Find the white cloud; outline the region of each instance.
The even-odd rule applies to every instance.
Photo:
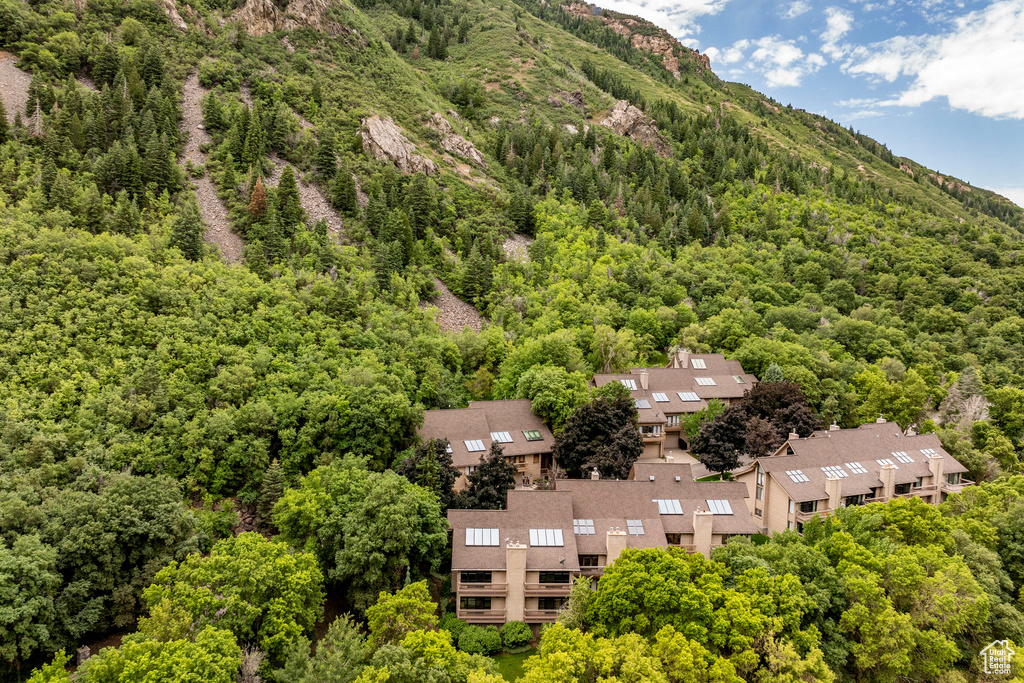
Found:
[[[782,16],[788,19],[793,19],[805,13],[811,9],[810,3],[805,0],[796,0],[790,4],[782,14]]]
[[[850,31],[853,25],[853,14],[846,10],[835,7],[828,7],[826,11],[826,29],[821,35],[822,43],[822,51],[834,59],[840,58],[848,51],[849,47],[841,46],[837,43]]]
[[[732,47],[723,48],[709,47],[705,53],[710,59],[712,63],[712,68],[716,68],[716,65],[731,65],[743,61],[745,54],[745,50],[749,47],[750,41],[746,40],[742,40],[735,43]]]
[[[988,189],[1001,195],[1012,201],[1020,207],[1024,208],[1024,187],[1004,187],[1002,188],[994,187]]]
[[[752,42],[756,48],[750,56],[749,66],[763,75],[768,85],[772,87],[800,85],[803,77],[816,71],[827,63],[819,53],[807,54],[791,40],[784,39],[779,36],[767,36]]]
[[[852,51],[843,68],[849,73],[870,75],[891,82],[902,76],[914,78],[909,87],[891,103],[903,106],[916,106],[944,96],[951,106],[988,117],[1024,119],[1024,0],[1003,0],[957,19],[952,30],[945,34],[932,36],[898,37]]]
[[[697,21],[700,17],[715,15],[725,8],[729,0],[608,0],[598,3],[601,7],[618,12],[642,17],[667,30],[685,45],[693,47],[699,45],[694,36],[701,31]]]

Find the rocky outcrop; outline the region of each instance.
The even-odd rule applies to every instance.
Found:
[[[187,25],[178,12],[175,0],[163,0],[163,8],[170,20],[173,26],[177,29],[184,32],[188,30],[188,26]]]
[[[347,32],[341,25],[325,19],[324,15],[332,0],[290,0],[284,9],[279,8],[272,0],[246,0],[245,4],[235,13],[234,18],[241,23],[249,34],[258,36],[265,35],[278,31],[287,31],[302,28],[312,28],[331,35],[336,35]]]
[[[434,175],[438,170],[434,162],[415,153],[415,147],[402,133],[401,129],[388,117],[382,118],[376,115],[362,119],[362,127],[360,133],[364,150],[378,160],[390,160],[404,173],[422,172]]]
[[[560,90],[559,95],[565,103],[582,110],[585,106],[582,90],[577,89],[571,92],[561,91]]]
[[[643,112],[625,100],[620,100],[615,105],[607,117],[599,122],[600,125],[610,128],[616,134],[626,136],[642,144],[653,147],[660,156],[666,157],[671,156],[671,149],[659,132],[654,121],[643,114]]]
[[[439,113],[434,113],[427,125],[436,131],[441,137],[441,147],[447,152],[466,159],[482,169],[486,169],[487,165],[483,157],[473,144],[456,133],[446,118]]]

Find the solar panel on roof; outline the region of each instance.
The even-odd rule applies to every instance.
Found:
[[[688,402],[698,402],[701,400],[698,395],[694,392],[683,392],[681,391],[677,393],[681,401]]]
[[[914,461],[906,452],[898,451],[896,452],[892,452],[892,455],[900,462],[905,464],[908,463],[913,463]]]
[[[809,478],[800,470],[790,470],[785,473],[790,477],[793,482],[799,483],[808,482]]]
[[[875,461],[880,465],[884,466],[885,465],[890,465],[896,469],[900,468],[890,459],[879,459]]]
[[[496,528],[466,528],[466,546],[499,546],[499,530]]]
[[[576,535],[595,535],[594,519],[573,519],[574,533]]]
[[[485,449],[484,445],[482,440],[465,440],[464,442],[466,447],[469,452],[475,452],[484,451]]]
[[[560,547],[564,545],[562,531],[561,529],[530,529],[530,545],[538,547]]]
[[[929,448],[927,449],[920,449],[920,452],[926,456],[934,456],[938,455],[938,453],[935,449]]]
[[[691,361],[692,367],[695,369],[706,369],[706,363],[704,359],[698,358],[692,358]]]
[[[714,500],[710,499],[706,501],[709,509],[713,514],[724,515],[732,515],[733,513],[730,502],[727,500],[722,500],[718,499]]]
[[[845,464],[847,468],[849,468],[852,473],[857,474],[867,474],[867,470],[861,463],[857,462],[850,462]]]
[[[644,530],[642,520],[627,520],[627,527],[629,535],[644,535]]]
[[[715,386],[716,384],[715,379],[708,377],[698,377],[694,379],[698,385],[703,386]]]
[[[535,441],[544,440],[539,430],[524,430],[523,433],[527,441]]]
[[[679,515],[683,514],[679,499],[655,499],[651,502],[655,502],[658,506],[660,515]]]
[[[637,387],[635,380],[631,379],[620,379],[619,381],[626,387],[632,391],[636,391]]]
[[[849,476],[847,472],[841,466],[835,465],[837,466],[822,466],[820,469],[827,475],[835,476],[840,478],[844,478]]]
[[[635,399],[635,407],[638,409],[650,409],[651,405],[648,400],[644,399]]]
[[[659,392],[653,392],[652,396],[656,402],[668,402],[669,400],[667,394]]]
[[[513,438],[509,432],[491,432],[491,440],[501,443],[513,443]]]

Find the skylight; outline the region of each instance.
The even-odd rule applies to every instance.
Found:
[[[847,472],[841,466],[835,465],[837,466],[824,466],[820,468],[827,476],[835,476],[840,478],[844,478],[849,476]]]
[[[573,519],[574,535],[595,535],[594,519]]]
[[[734,375],[733,377],[737,384],[742,384],[746,383],[744,379],[741,375]]]
[[[677,392],[678,395],[681,401],[688,402],[698,402],[701,400],[698,395],[694,392]]]
[[[694,379],[698,385],[703,386],[715,386],[716,384],[715,379],[708,377],[698,377]]]
[[[849,462],[845,464],[848,469],[854,474],[867,474],[868,470],[862,465],[858,462]]]
[[[732,515],[733,513],[730,502],[727,500],[709,500],[706,501],[709,509],[713,514],[720,515]]]
[[[809,478],[800,470],[790,470],[785,473],[790,477],[792,481],[797,483],[808,482]]]
[[[655,499],[651,502],[655,502],[658,506],[660,515],[679,515],[683,514],[679,499]]]
[[[704,359],[698,358],[691,359],[692,367],[695,369],[706,369],[706,363]]]
[[[897,465],[890,459],[879,459],[875,461],[880,465],[884,466],[885,465],[889,465],[897,469],[899,469]]]
[[[630,379],[620,379],[619,381],[626,387],[630,390],[633,391],[637,390],[636,380]]]
[[[650,409],[651,405],[648,400],[644,399],[635,399],[635,407],[638,409]]]
[[[627,527],[629,535],[644,535],[644,530],[642,520],[627,520]]]
[[[892,452],[892,455],[900,462],[905,464],[908,463],[913,463],[914,461],[906,452],[898,451],[896,452]]]
[[[561,529],[530,529],[530,545],[536,547],[560,547],[564,545],[562,531]]]
[[[527,441],[537,441],[544,440],[539,430],[524,430],[523,433]]]
[[[496,528],[466,528],[466,546],[499,546],[499,530]]]
[[[500,443],[512,443],[513,439],[509,432],[491,432],[491,440]]]
[[[938,453],[935,449],[929,448],[927,449],[921,449],[920,452],[926,456],[934,456],[938,455]]]
[[[656,402],[668,402],[669,400],[667,394],[659,392],[653,392],[652,396]]]
[[[469,452],[473,452],[484,451],[485,449],[484,445],[482,440],[465,440],[464,442],[466,447]]]

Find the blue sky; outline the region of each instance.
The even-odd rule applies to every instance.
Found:
[[[860,0],[767,2],[763,0],[604,0],[599,6],[647,18],[675,35],[682,43],[709,55],[713,70],[723,79],[745,83],[785,104],[819,113],[882,141],[897,155],[909,157],[928,167],[999,192],[1024,207],[1024,0],[881,0]]]

